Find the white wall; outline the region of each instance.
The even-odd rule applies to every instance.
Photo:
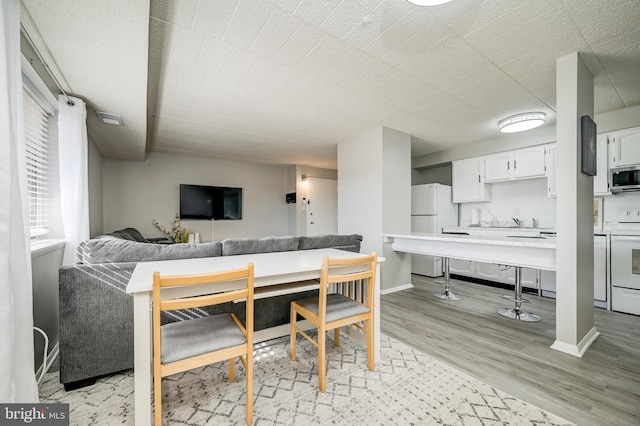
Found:
[[[52,353],[53,348],[58,344],[59,336],[58,268],[62,265],[64,246],[60,246],[52,249],[42,250],[32,255],[33,311],[33,319],[34,325],[45,331],[49,340],[48,354]],[[44,340],[39,333],[35,332],[34,348],[35,364],[36,370],[42,366],[44,358],[43,354]]]
[[[471,210],[475,208],[480,210],[480,220],[482,226],[490,226],[492,221],[498,221],[497,226],[509,226],[513,224],[514,217],[524,221],[526,226],[531,226],[533,218],[537,219],[540,227],[553,228],[556,223],[556,198],[547,197],[547,178],[538,178],[494,183],[490,184],[491,188],[491,202],[465,203],[459,204],[459,226],[469,226],[471,219]]]
[[[164,235],[151,223],[154,218],[168,227],[174,215],[179,209],[179,183],[190,184],[238,187],[243,187],[243,220],[215,220],[213,240],[237,237],[260,237],[272,235],[288,235],[286,198],[288,169],[284,167],[259,165],[198,157],[151,152],[144,162],[127,161],[108,158],[103,159],[104,201],[104,233],[127,227],[137,228],[144,236],[159,237]],[[201,241],[212,241],[211,221],[187,220],[182,223],[192,231],[200,233]]]
[[[603,225],[604,229],[609,229],[617,227],[617,217],[618,209],[640,209],[640,192],[632,192],[630,193],[624,193],[617,195],[603,197]]]
[[[412,185],[426,184],[433,183],[438,183],[451,186],[452,184],[452,164],[445,164],[443,165],[420,169],[412,169]]]

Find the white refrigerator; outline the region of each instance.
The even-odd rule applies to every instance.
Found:
[[[451,186],[435,183],[412,186],[411,211],[411,233],[441,233],[443,227],[458,226],[458,205],[452,202],[452,190]],[[412,254],[412,273],[434,277],[442,276],[442,259],[438,257]]]

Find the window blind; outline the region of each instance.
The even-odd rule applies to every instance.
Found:
[[[49,188],[48,145],[48,123],[49,115],[31,95],[27,90],[23,90],[25,139],[26,149],[27,175],[27,184],[29,200],[30,224],[30,232],[31,238],[36,238],[47,234],[49,214],[48,208]]]

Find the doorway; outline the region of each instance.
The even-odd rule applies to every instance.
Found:
[[[337,215],[338,211],[337,207],[337,180],[307,178],[307,236],[330,234],[337,234],[338,230],[338,226]]]

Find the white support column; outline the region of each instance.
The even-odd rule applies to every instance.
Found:
[[[556,262],[557,266],[556,319],[556,339],[551,348],[576,356],[580,358],[599,334],[594,325],[593,290],[593,178],[581,172],[581,135],[580,120],[583,115],[593,116],[593,77],[577,52],[557,59],[556,75],[557,107],[557,181],[557,239]]]
[[[363,235],[361,253],[369,253],[374,250],[386,260],[381,269],[381,288],[382,292],[393,288],[411,285],[411,271],[410,256],[392,251],[390,244],[383,244],[383,233],[411,233],[411,138],[408,134],[389,128],[381,127],[349,140],[338,143],[338,233],[343,234],[357,233]]]

